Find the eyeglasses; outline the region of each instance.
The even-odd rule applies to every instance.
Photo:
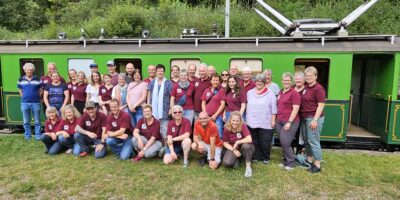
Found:
[[[180,114],[183,112],[181,111],[176,111],[172,113],[177,114],[179,113]]]
[[[221,76],[229,76],[229,74],[221,74]]]

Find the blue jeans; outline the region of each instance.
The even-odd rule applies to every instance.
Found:
[[[107,138],[106,141],[107,146],[109,146],[113,153],[121,159],[121,160],[125,160],[129,159],[132,155],[133,150],[132,152],[133,147],[132,142],[132,136],[128,136],[128,138],[124,140],[123,139],[113,138]]]
[[[40,137],[40,139],[44,144],[46,148],[46,151],[49,152],[54,143],[58,141],[56,140],[52,140],[52,138],[50,136],[43,134]]]
[[[136,127],[136,125],[141,118],[143,118],[143,110],[142,106],[141,106],[137,108],[135,112],[131,112],[128,108],[128,113],[130,114],[131,118],[131,123],[134,128]]]
[[[35,135],[35,139],[39,140],[41,135],[41,130],[40,132],[41,127],[40,120],[40,114],[41,108],[40,103],[21,103],[21,109],[23,116],[23,126],[25,131],[24,134],[26,140],[27,138],[27,140],[31,138],[31,127],[30,123],[31,119],[31,112],[33,115],[34,119],[34,123],[35,129],[34,127]]]
[[[183,115],[183,117],[187,118],[190,122],[192,126],[193,125],[194,115],[194,110],[184,110]]]
[[[78,144],[81,151],[82,152],[88,152],[88,154],[90,149],[89,145],[94,145],[96,146],[100,144],[101,143],[101,139],[93,139],[86,135],[80,133],[76,133],[74,136],[76,143]],[[106,146],[105,144],[101,151],[97,152],[96,150],[95,152],[95,158],[97,159],[102,158],[106,156]]]
[[[320,117],[317,122],[317,129],[313,131],[310,127],[310,125],[313,119],[313,117],[309,117],[302,120],[301,125],[301,132],[303,135],[304,143],[307,156],[312,156],[315,160],[319,161],[322,160],[322,149],[320,143],[320,136],[322,129],[324,121],[324,117]]]
[[[71,135],[67,138],[66,139],[63,135],[59,135],[57,138],[57,140],[51,147],[48,152],[48,154],[52,155],[56,155],[57,154],[64,149],[73,149],[73,155],[78,156],[81,152],[79,145],[76,143],[75,142],[74,137],[75,136]]]
[[[224,124],[222,116],[218,116],[216,120],[215,119],[215,123],[217,127],[220,139],[222,139],[223,134]]]

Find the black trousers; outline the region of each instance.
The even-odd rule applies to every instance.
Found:
[[[248,127],[250,131],[255,149],[255,153],[253,155],[253,160],[259,160],[263,161],[266,160],[270,160],[271,147],[271,143],[273,135],[273,129],[269,129],[255,128]]]
[[[85,107],[85,102],[78,101],[74,101],[74,106],[82,115],[83,113],[83,111]]]

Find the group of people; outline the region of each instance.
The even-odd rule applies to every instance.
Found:
[[[314,173],[321,172],[322,151],[319,138],[324,120],[323,110],[326,92],[317,81],[318,72],[315,67],[309,67],[294,74],[287,72],[282,74],[282,89],[272,81],[272,71],[268,69],[252,78],[251,68],[245,66],[241,71],[241,77],[237,66],[231,66],[229,70],[223,70],[220,77],[214,67],[203,63],[197,66],[193,64],[182,70],[177,66],[171,66],[171,76],[168,80],[165,75],[165,67],[161,64],[148,66],[148,78],[143,79],[140,70],[130,63],[126,65],[126,73],[117,73],[113,60],[107,63],[108,73],[103,75],[99,73],[97,64],[90,64],[91,74],[89,83],[84,72],[70,69],[67,83],[58,73],[55,63],[48,63],[48,73],[39,79],[34,75],[35,67],[32,63],[26,63],[23,67],[25,74],[18,81],[26,140],[31,139],[31,130],[30,121],[32,112],[34,119],[35,138],[44,142],[47,154],[54,155],[64,151],[82,157],[88,156],[94,144],[94,157],[99,158],[106,156],[107,146],[121,160],[131,159],[135,162],[158,155],[162,157],[165,164],[173,163],[182,155],[184,167],[189,167],[189,150],[200,153],[199,165],[208,164],[211,169],[215,170],[221,165],[228,167],[237,167],[241,158],[246,162],[245,177],[252,177],[251,164],[259,161],[265,164],[269,163],[274,130],[278,133],[283,155],[282,162],[279,166],[288,171],[295,169],[295,155],[292,145],[293,141],[304,141],[305,163],[309,165],[308,171]],[[41,132],[40,115],[42,102],[46,118],[44,134]]]

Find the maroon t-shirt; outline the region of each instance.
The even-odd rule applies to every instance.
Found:
[[[241,140],[250,135],[249,129],[245,123],[243,123],[242,126],[242,131],[237,133],[232,133],[234,132],[229,131],[225,128],[224,127],[223,137],[223,141],[228,143],[233,146],[236,141]]]
[[[135,128],[139,130],[140,135],[144,136],[148,141],[149,139],[150,141],[151,137],[155,137],[155,139],[161,142],[162,140],[162,138],[160,132],[160,123],[157,119],[153,117],[153,122],[150,126],[145,120],[145,118],[141,118],[138,122]]]
[[[77,101],[82,102],[86,102],[86,94],[87,96],[86,90],[87,84],[85,83],[81,83],[83,84],[78,84],[72,85],[71,91],[70,89],[72,95],[74,95],[74,100]]]
[[[75,118],[73,122],[71,124],[68,120],[64,120],[62,119],[59,125],[59,127],[58,125],[56,129],[57,133],[59,131],[65,131],[70,135],[74,135],[75,133],[75,128],[78,123],[79,123],[79,119]]]
[[[239,95],[234,94],[236,93],[230,92],[227,94],[226,95],[226,111],[231,112],[236,111],[240,111],[241,105],[243,103],[247,103],[247,93],[242,89],[239,93]]]
[[[59,125],[61,121],[62,120],[58,118],[56,122],[53,124],[50,119],[47,119],[45,122],[45,132],[48,133],[53,132],[55,133],[57,128]]]
[[[182,135],[187,132],[191,133],[191,125],[189,120],[185,118],[182,118],[181,124],[178,127],[176,124],[174,120],[169,121],[167,131],[167,135],[171,135],[173,139],[174,138],[177,137],[181,135]],[[182,141],[176,141],[175,143],[176,145],[180,145]]]
[[[75,83],[76,84],[72,83],[71,81],[67,83],[67,87],[71,94],[72,90],[72,87],[77,84]]]
[[[101,96],[102,101],[107,101],[112,99],[112,92],[113,88],[112,86],[109,90],[105,85],[101,85],[99,88],[99,96]]]
[[[117,73],[113,74],[115,75],[111,75],[111,84],[114,86],[118,85],[119,74]]]
[[[97,139],[101,139],[102,137],[102,128],[105,128],[106,126],[106,120],[107,116],[106,115],[102,113],[97,111],[96,114],[95,120],[92,120],[88,113],[85,113],[80,119],[80,121],[78,125],[83,129],[94,133],[97,135]]]
[[[318,103],[324,103],[326,94],[325,89],[318,83],[314,84],[316,85],[311,86],[311,87],[307,85],[305,86],[303,91],[301,94],[301,104],[300,111],[301,115],[303,118],[314,117],[318,106]],[[323,111],[321,115],[322,117],[323,115]]]
[[[278,121],[285,122],[289,120],[291,113],[293,109],[293,105],[301,105],[301,97],[299,93],[292,88],[291,88],[286,92],[284,94],[283,90],[280,91],[277,98],[277,109],[278,107],[277,117]],[[294,122],[299,122],[299,116],[298,114],[294,120]]]
[[[130,117],[128,113],[123,111],[120,111],[118,116],[116,119],[113,115],[113,114],[108,115],[106,121],[106,131],[113,131],[113,132],[117,131],[121,128],[125,128],[125,134],[132,135],[132,129],[131,121]]]
[[[240,86],[242,87],[242,91],[243,89],[245,93],[247,96],[247,92],[255,87],[255,82],[251,80],[249,80],[249,82],[245,87],[244,84],[244,80],[240,80]]]
[[[205,90],[201,99],[204,101],[209,102],[207,103],[206,104],[206,111],[210,116],[214,115],[217,111],[220,105],[221,105],[221,101],[225,101],[226,99],[225,93],[224,89],[221,88],[219,89],[217,94],[213,95],[213,92],[211,91],[211,87]],[[221,111],[220,116],[222,113]]]
[[[46,75],[47,76],[43,76],[39,79],[43,82],[43,88],[48,84],[52,83],[52,80],[50,76]],[[60,77],[60,82],[62,83],[66,83],[65,79],[62,77]]]
[[[195,88],[194,91],[194,111],[197,112],[201,112],[202,110],[201,105],[202,101],[201,99],[204,92],[207,88],[211,87],[211,83],[209,78],[202,80],[201,79],[196,77],[194,81],[193,82]]]
[[[194,86],[192,83],[190,83],[188,88],[187,89],[183,89],[177,84],[174,85],[170,95],[175,97],[175,103],[174,101],[175,105],[183,95],[186,94],[186,104],[182,106],[184,110],[192,110],[194,109],[193,102]]]
[[[170,79],[171,83],[172,83],[172,87],[173,87],[178,84],[179,79],[176,83],[173,79]]]

